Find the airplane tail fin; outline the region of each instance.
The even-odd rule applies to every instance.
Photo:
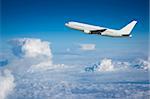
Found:
[[[136,25],[137,21],[133,21],[127,25],[120,30],[120,32],[121,32],[125,35],[129,35],[134,27]]]

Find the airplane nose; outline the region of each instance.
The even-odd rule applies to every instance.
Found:
[[[65,26],[68,26],[68,23],[65,23]]]

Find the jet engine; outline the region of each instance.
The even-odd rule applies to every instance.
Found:
[[[84,30],[84,32],[89,34],[90,33],[92,32],[88,30]]]

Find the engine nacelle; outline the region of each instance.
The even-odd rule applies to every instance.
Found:
[[[92,31],[86,30],[84,30],[84,32],[90,34],[91,32]]]

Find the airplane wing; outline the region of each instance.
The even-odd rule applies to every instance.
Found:
[[[100,29],[98,30],[92,30],[91,29],[90,34],[100,34],[108,29]]]

